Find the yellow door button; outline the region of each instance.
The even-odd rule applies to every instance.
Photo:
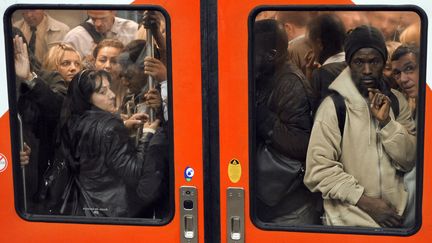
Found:
[[[228,176],[229,178],[232,183],[236,183],[240,180],[241,176],[241,168],[240,161],[236,159],[232,159],[229,164],[228,167]]]

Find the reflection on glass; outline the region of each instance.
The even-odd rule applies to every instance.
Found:
[[[21,162],[25,169],[22,183],[26,207],[19,210],[32,215],[64,215],[98,217],[120,217],[164,219],[170,211],[169,173],[170,167],[169,151],[171,140],[168,133],[167,71],[166,32],[164,15],[158,11],[141,10],[137,11],[91,10],[69,10],[19,9],[11,15],[14,60],[17,94],[17,110],[22,118],[24,144],[21,154]],[[153,113],[154,119],[150,121],[149,110]],[[148,79],[153,79],[153,86],[149,86]],[[145,40],[150,36],[152,44]],[[150,56],[148,49],[154,49]]]
[[[252,125],[255,137],[252,173],[255,187],[253,193],[254,213],[259,221],[276,225],[304,226],[313,225],[397,228],[407,228],[415,226],[416,134],[417,103],[419,91],[419,78],[420,18],[416,13],[404,11],[292,11],[279,11],[265,19],[263,14],[253,22],[253,55],[254,121]]]

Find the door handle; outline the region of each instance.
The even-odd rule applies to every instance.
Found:
[[[198,243],[198,225],[197,196],[197,191],[196,187],[188,186],[181,186],[180,189],[180,198],[179,202],[180,204],[180,230],[181,236],[180,234],[181,243]]]
[[[232,243],[241,243],[245,242],[244,225],[244,188],[227,188],[227,213],[226,217],[227,231],[227,242]]]
[[[236,216],[235,217],[231,217],[231,233],[230,235],[231,239],[237,241],[241,239],[241,222],[240,217]]]
[[[184,231],[184,237],[187,239],[193,239],[195,234],[194,235],[195,228],[194,230],[193,216],[191,215],[185,215],[184,218],[185,222],[184,223],[185,226]]]

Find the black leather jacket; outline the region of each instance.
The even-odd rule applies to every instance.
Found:
[[[77,180],[81,188],[82,196],[80,200],[85,215],[98,216],[121,217],[129,217],[135,214],[138,209],[131,207],[127,191],[129,187],[135,189],[139,181],[141,175],[146,171],[145,166],[146,149],[151,138],[152,134],[148,132],[140,141],[137,148],[129,136],[128,132],[121,119],[105,111],[94,108],[75,119],[71,119],[68,123],[69,148],[65,148],[65,156],[70,165],[72,170],[77,176]],[[154,163],[150,165],[154,169]]]

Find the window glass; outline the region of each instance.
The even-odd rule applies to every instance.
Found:
[[[162,224],[170,220],[173,213],[173,182],[172,129],[170,100],[168,96],[171,87],[169,59],[169,37],[167,15],[162,10],[153,8],[103,9],[37,9],[33,6],[22,7],[9,11],[6,41],[9,46],[9,85],[12,120],[17,128],[13,144],[15,151],[19,150],[21,167],[14,171],[18,212],[27,219],[48,221],[52,220],[146,224]]]
[[[422,131],[423,121],[420,115],[423,111],[424,61],[420,55],[422,32],[421,16],[416,10],[359,8],[326,10],[305,8],[260,8],[251,15],[250,24],[251,41],[250,72],[251,127],[251,189],[252,218],[258,226],[268,229],[292,229],[293,225],[308,230],[322,229],[332,231],[344,228],[351,231],[372,227],[388,229],[396,234],[405,234],[420,225],[419,197],[416,193],[417,174],[422,165],[421,153],[423,142],[417,134]]]

